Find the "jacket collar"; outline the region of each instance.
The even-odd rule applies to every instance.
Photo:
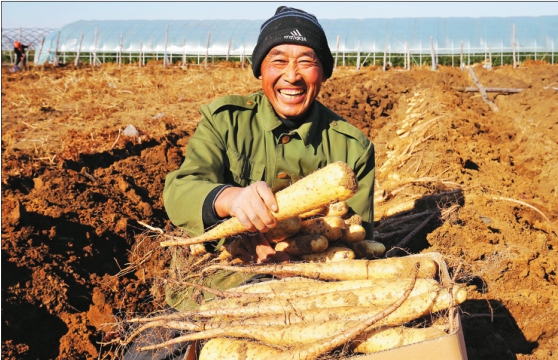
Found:
[[[308,116],[304,122],[299,127],[292,131],[299,135],[305,146],[310,144],[318,128],[318,123],[320,120],[318,104],[317,100],[314,100],[310,107]],[[261,112],[258,113],[259,119],[262,123],[265,131],[272,131],[283,124],[275,112],[267,97],[262,92],[261,105]]]

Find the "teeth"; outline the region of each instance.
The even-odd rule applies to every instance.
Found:
[[[283,89],[285,90],[280,90],[280,93],[285,96],[291,97],[295,97],[300,95],[304,93],[304,91],[302,90],[289,90]]]

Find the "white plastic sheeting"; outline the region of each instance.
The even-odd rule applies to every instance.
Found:
[[[337,49],[337,41],[339,36],[339,52],[371,52],[406,53],[405,43],[412,54],[429,54],[432,41],[436,54],[458,54],[462,43],[465,53],[486,53],[489,49],[494,52],[512,52],[513,28],[515,23],[515,39],[517,52],[555,52],[555,44],[558,45],[558,16],[541,16],[537,17],[475,18],[437,18],[347,19],[319,19],[327,36],[329,45],[334,54]],[[205,55],[206,51],[210,55],[250,56],[258,38],[260,26],[265,20],[176,20],[172,21],[152,20],[115,20],[111,21],[80,21],[69,24],[47,36],[38,64],[44,63],[54,53],[77,52],[83,34],[80,52],[115,53],[135,53]]]

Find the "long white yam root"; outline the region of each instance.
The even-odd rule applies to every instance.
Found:
[[[391,349],[402,346],[416,343],[430,339],[436,338],[447,335],[443,328],[432,326],[433,327],[421,328],[409,328],[405,327],[385,328],[370,331],[358,337],[354,343],[352,343],[352,351],[356,353],[372,353],[384,350]]]
[[[390,280],[354,280],[335,282],[324,282],[310,285],[300,284],[299,288],[287,290],[275,288],[275,291],[266,293],[257,293],[262,297],[230,298],[211,301],[201,306],[200,310],[233,308],[240,307],[246,308],[249,303],[259,308],[268,308],[270,312],[277,305],[284,309],[285,304],[289,304],[299,310],[305,309],[308,305],[320,308],[329,308],[337,306],[368,306],[374,303],[389,303],[392,299],[401,295],[402,285],[407,279]],[[439,283],[432,279],[418,279],[411,297],[425,292],[436,293],[441,287]],[[238,315],[244,310],[240,309]]]
[[[327,280],[347,280],[370,279],[397,278],[409,277],[412,272],[416,262],[420,263],[418,278],[434,278],[438,272],[438,267],[436,262],[430,258],[422,257],[419,258],[407,257],[370,260],[359,260],[319,263],[293,263],[269,265],[249,266],[245,266],[241,267],[237,266],[215,265],[207,267],[204,271],[217,270],[225,270],[244,273],[263,274],[269,274],[281,277],[292,276],[301,276],[314,279]]]
[[[240,316],[237,321],[229,317],[229,325],[240,324],[247,326],[264,326],[287,325],[303,322],[307,323],[320,322],[339,319],[355,321],[364,321],[369,314],[381,311],[384,305],[369,305],[365,307],[354,306],[317,308],[306,310],[302,313],[297,309],[288,308],[279,314],[264,313],[247,318]],[[453,298],[450,294],[449,290],[445,289],[432,293],[424,293],[409,297],[398,309],[381,321],[380,325],[385,326],[398,326],[418,318],[459,305],[465,301],[467,293],[465,287],[456,287],[453,291]],[[219,322],[221,320],[210,320],[207,325],[220,327],[225,325]],[[215,321],[215,325],[211,324]],[[229,316],[231,312],[229,309]]]
[[[350,306],[361,307],[388,304],[401,295],[403,291],[402,283],[410,278],[405,278],[401,281],[390,283],[383,283],[375,286],[353,289],[335,291],[312,295],[293,297],[282,297],[267,299],[263,299],[257,302],[247,298],[244,306],[240,305],[235,299],[229,299],[225,302],[220,302],[221,306],[206,304],[203,308],[208,310],[200,310],[196,314],[201,317],[228,316],[228,317],[253,316],[261,316],[265,314],[281,314],[290,309],[298,311],[305,311],[317,308],[323,308],[346,307]],[[441,286],[437,282],[430,279],[419,279],[413,291],[412,296],[418,295],[424,293],[431,293],[436,294]],[[227,308],[227,303],[231,304],[231,308]]]
[[[288,187],[275,194],[278,207],[278,212],[271,212],[278,221],[302,214],[330,203],[348,199],[356,193],[358,186],[354,173],[348,165],[342,162],[334,162],[297,181]],[[237,218],[234,217],[223,222],[199,236],[187,239],[181,239],[162,241],[160,245],[164,247],[167,246],[188,245],[206,242],[238,234],[247,231]]]
[[[282,351],[251,341],[234,339],[220,338],[215,338],[210,340],[203,346],[198,359],[201,360],[257,360],[268,359],[273,356],[279,355]]]

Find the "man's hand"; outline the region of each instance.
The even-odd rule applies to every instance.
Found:
[[[220,217],[232,216],[237,218],[246,229],[251,232],[259,231],[264,233],[276,226],[276,220],[270,211],[277,211],[277,205],[275,197],[268,184],[262,181],[259,181],[244,188],[232,187],[226,188],[218,197],[215,202],[215,210]]]

